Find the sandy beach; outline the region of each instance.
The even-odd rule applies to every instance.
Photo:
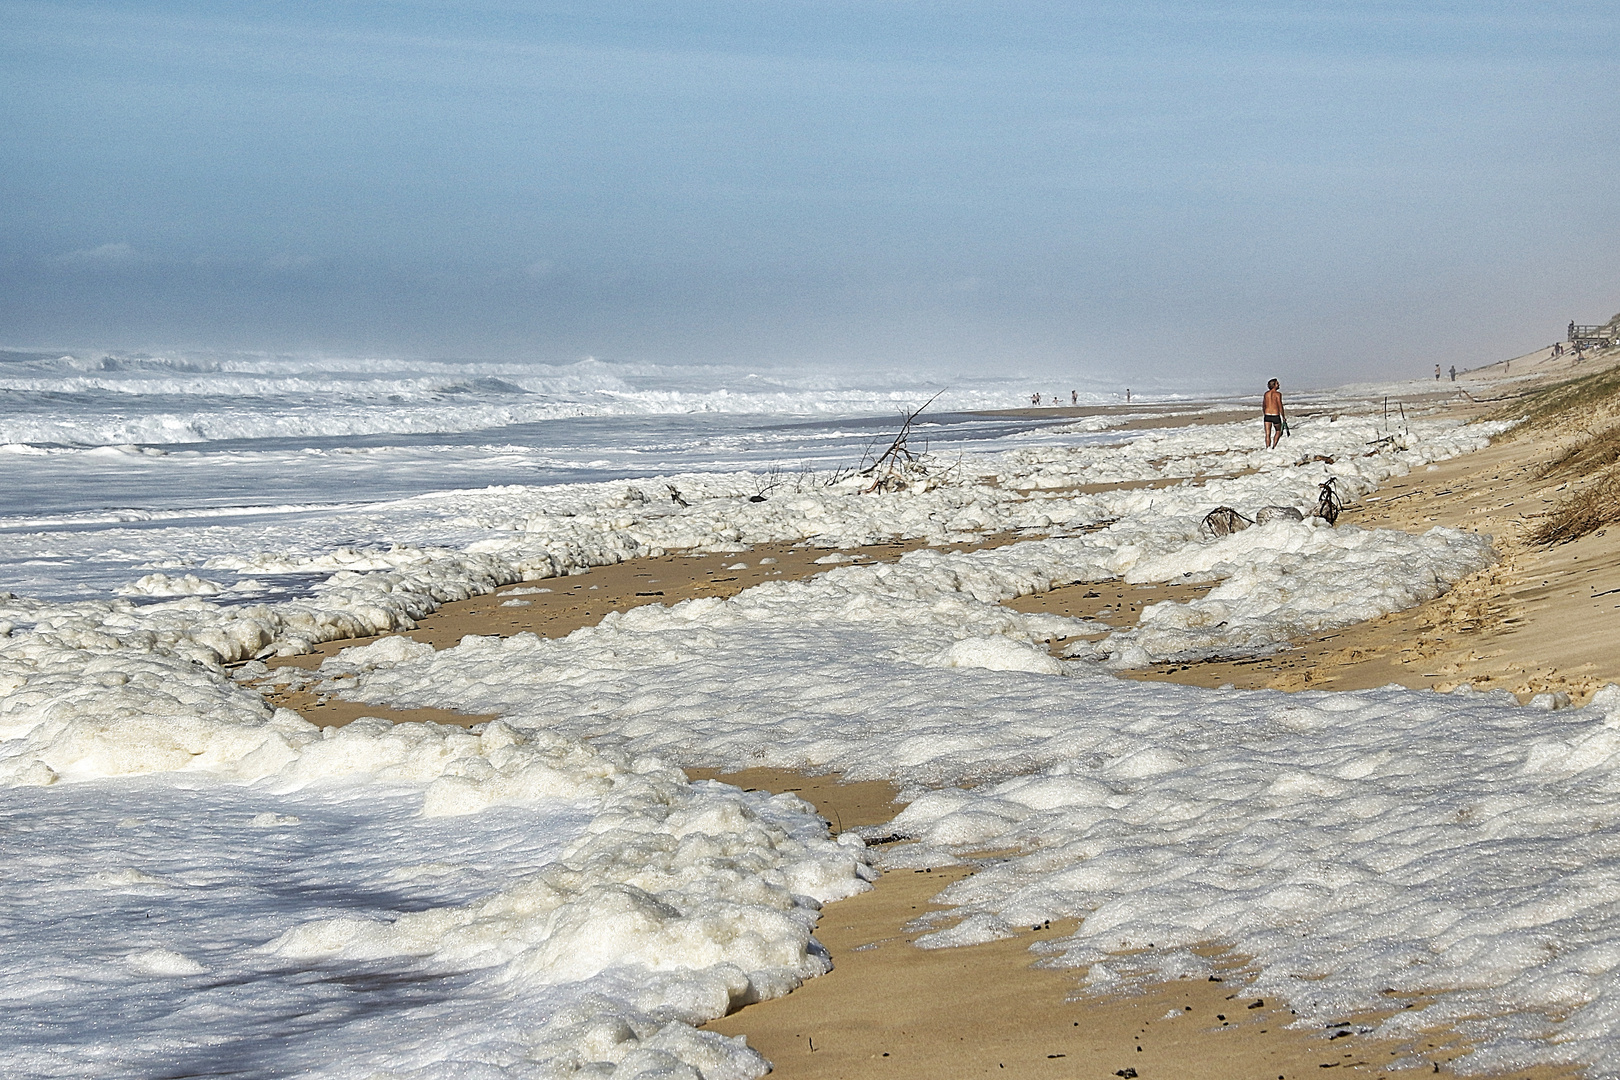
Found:
[[[1335,1067],[1381,1077],[1392,1062],[1419,1062],[1441,1073],[1469,1044],[1447,1026],[1426,1031],[1418,1041],[1384,1042],[1369,1036],[1382,1014],[1345,1015],[1319,1029],[1292,1028],[1288,1002],[1244,992],[1255,971],[1246,958],[1207,944],[1221,972],[1206,980],[1163,983],[1127,997],[1083,995],[1076,971],[1038,965],[1040,941],[1067,932],[1060,924],[1039,925],[1011,939],[952,949],[916,949],[910,921],[930,909],[941,887],[1001,857],[992,851],[955,866],[891,871],[869,893],[831,905],[824,913],[816,936],[833,955],[834,971],[779,999],[748,1006],[708,1026],[749,1040],[786,1077],[944,1076],[949,1075],[1298,1077]],[[1297,690],[1404,686],[1445,691],[1462,684],[1510,690],[1522,700],[1548,692],[1578,704],[1607,682],[1620,681],[1620,652],[1612,648],[1612,614],[1620,605],[1620,534],[1600,529],[1562,545],[1534,544],[1531,535],[1544,514],[1585,482],[1547,469],[1581,434],[1565,425],[1551,438],[1532,424],[1482,450],[1400,477],[1345,509],[1348,524],[1420,532],[1436,524],[1493,535],[1499,560],[1433,601],[1365,623],[1300,641],[1267,657],[1162,665],[1126,674],[1141,680]],[[444,605],[408,636],[442,649],[470,634],[558,637],[639,605],[733,595],[766,581],[804,579],[839,563],[893,561],[922,543],[902,541],[838,551],[788,544],[756,546],[746,553],[673,554],[617,564]],[[835,833],[888,822],[898,810],[895,786],[771,769],[732,773],[688,769],[690,776],[803,797],[814,804]],[[1210,585],[1114,583],[1060,584],[1006,602],[1013,609],[1133,623],[1148,604],[1203,596]],[[1592,370],[1548,363],[1540,379],[1509,382],[1487,368],[1441,390],[1447,412],[1472,419],[1513,404],[1509,398]],[[475,725],[493,717],[427,709],[392,710],[303,691],[270,690],[270,698],[325,726],[366,716]],[[336,641],[275,664],[310,667],[357,641]],[[1492,1075],[1543,1078],[1580,1075],[1579,1069],[1540,1068]],[[1414,997],[1391,994],[1388,1013],[1420,1004]],[[985,538],[984,547],[1022,538],[1011,534]]]
[[[937,1080],[1290,1080],[1318,1076],[1620,1080],[1620,322],[1612,199],[1620,19],[1608,4],[452,3],[328,4],[20,3],[7,6],[0,429],[0,1080]]]

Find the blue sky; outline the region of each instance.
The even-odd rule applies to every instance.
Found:
[[[1568,319],[1605,319],[1620,307],[1620,94],[1620,14],[1601,3],[710,3],[0,3],[0,345],[143,349],[275,349],[432,355],[934,368],[1236,384],[1274,370],[1314,384],[1484,362],[1549,343]]]

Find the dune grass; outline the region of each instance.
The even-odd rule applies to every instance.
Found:
[[[1570,542],[1620,521],[1620,466],[1610,465],[1596,480],[1543,515],[1528,537],[1533,544],[1552,545]]]
[[[1579,430],[1589,427],[1593,420],[1620,414],[1620,363],[1607,368],[1533,391],[1481,418],[1485,420],[1507,420],[1527,418],[1528,422],[1513,430],[1511,437],[1544,436],[1557,433],[1559,428]]]
[[[1598,431],[1586,438],[1567,447],[1544,467],[1542,475],[1549,477],[1568,476],[1588,476],[1605,469],[1620,461],[1620,423]]]
[[[1614,363],[1614,352],[1593,358],[1595,362],[1609,361],[1609,367],[1531,392],[1492,413],[1484,419],[1526,419],[1506,436],[1562,442],[1557,451],[1541,470],[1541,477],[1581,483],[1580,489],[1541,516],[1527,536],[1533,545],[1564,544],[1620,521],[1620,364]]]

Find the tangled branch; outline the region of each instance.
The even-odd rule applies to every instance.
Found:
[[[934,471],[927,460],[926,447],[922,453],[913,452],[909,446],[909,438],[914,421],[938,398],[937,394],[915,410],[903,411],[903,420],[899,431],[886,449],[858,471],[858,475],[871,478],[871,482],[862,493],[902,490],[919,478],[931,475]]]

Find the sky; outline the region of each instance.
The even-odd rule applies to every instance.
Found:
[[[1611,3],[1181,2],[630,2],[0,3],[0,347],[273,350],[341,354],[931,369],[1228,385],[1275,373],[1315,385],[1483,364],[1550,344],[1569,320],[1603,321],[1620,309],[1620,6]]]

